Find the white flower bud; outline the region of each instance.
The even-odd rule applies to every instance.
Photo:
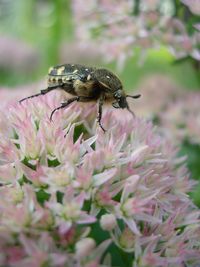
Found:
[[[116,227],[117,223],[115,216],[112,214],[106,214],[102,216],[100,220],[100,224],[102,229],[107,231],[111,231],[112,230]]]
[[[125,228],[122,233],[119,239],[119,242],[122,247],[129,249],[134,247],[135,241],[135,236],[132,231],[128,228]]]
[[[81,240],[76,243],[76,254],[77,258],[81,258],[80,259],[85,257],[89,255],[94,248],[95,248],[96,244],[94,240],[95,239],[89,238],[85,238]]]

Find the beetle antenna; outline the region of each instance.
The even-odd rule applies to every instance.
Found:
[[[126,99],[128,97],[136,99],[141,97],[141,94],[139,94],[135,95],[131,96],[133,95],[126,95]]]

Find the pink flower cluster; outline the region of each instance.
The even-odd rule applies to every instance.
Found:
[[[134,48],[139,47],[142,53],[141,62],[144,58],[149,48],[155,49],[165,45],[173,55],[179,59],[189,55],[196,60],[200,60],[200,52],[199,48],[200,40],[200,35],[198,29],[199,25],[194,25],[194,32],[192,35],[187,33],[187,26],[182,20],[175,16],[175,7],[171,1],[161,1],[157,0],[139,1],[138,12],[134,13],[137,4],[131,0],[121,0],[116,3],[114,0],[87,1],[87,5],[82,1],[76,0],[72,2],[73,13],[77,39],[82,46],[86,46],[95,40],[99,50],[107,61],[117,60],[119,67],[123,66],[124,61],[134,53]],[[197,14],[200,8],[199,0],[183,0],[182,2],[189,6],[190,10]],[[183,7],[185,5],[180,3]]]
[[[154,75],[149,77],[142,81],[137,91],[139,91],[142,95],[140,101],[134,103],[130,100],[130,105],[132,109],[135,109],[135,113],[146,118],[151,119],[156,119],[158,123],[162,128],[164,134],[168,136],[175,144],[179,144],[186,140],[187,140],[192,144],[196,144],[200,145],[200,110],[199,106],[200,100],[200,93],[198,90],[194,91],[189,91],[180,87],[176,84],[168,77],[161,75]]]
[[[37,68],[39,62],[39,58],[38,51],[34,48],[28,44],[16,38],[4,35],[0,37],[0,67],[4,69],[9,69],[15,71],[16,73],[23,72],[29,73],[36,69],[36,66]]]
[[[181,2],[182,2],[189,7],[190,11],[195,14],[198,15],[200,15],[200,4],[199,0],[181,0]]]
[[[169,77],[165,75],[161,74],[154,74],[143,78],[140,83],[136,89],[142,96],[139,101],[129,101],[129,104],[138,116],[147,118],[148,119],[153,119],[161,115],[159,114],[163,111],[165,112],[167,107],[169,104],[174,105],[175,101],[184,97],[188,92],[182,88],[178,85]],[[133,91],[135,92],[135,88]]]
[[[176,157],[176,151],[168,141],[158,135],[150,122],[130,116],[126,111],[105,108],[102,122],[108,132],[104,133],[96,122],[96,104],[84,104],[74,103],[67,109],[58,111],[53,118],[53,122],[49,122],[49,116],[52,110],[63,101],[64,96],[58,92],[52,92],[47,95],[26,101],[21,104],[15,103],[1,109],[0,118],[0,249],[0,266],[17,267],[59,266],[82,267],[114,266],[113,261],[115,256],[110,245],[117,246],[120,251],[130,256],[130,266],[141,267],[155,266],[159,267],[188,266],[196,266],[200,261],[200,212],[194,205],[188,195],[193,183],[189,178],[183,161]],[[95,234],[95,229],[99,226],[100,236],[106,236],[101,242]]]
[[[186,139],[191,143],[200,145],[200,113],[199,104],[200,98],[200,94],[197,90],[197,92],[190,92],[184,94],[183,96],[172,103],[168,103],[166,110],[160,113],[160,121],[162,126],[166,129],[173,139],[180,142]]]

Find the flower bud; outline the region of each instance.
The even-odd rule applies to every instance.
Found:
[[[106,214],[102,216],[101,215],[100,224],[102,229],[108,231],[110,231],[114,229],[117,224],[115,216],[112,214]]]
[[[132,233],[130,229],[126,228],[125,228],[121,235],[120,239],[119,242],[120,240],[120,245],[125,248],[128,249],[128,248],[132,248],[134,245],[135,241],[135,237],[133,233]]]
[[[76,254],[77,258],[83,258],[89,255],[94,248],[95,248],[96,244],[94,240],[95,239],[89,238],[85,238],[81,240],[76,243]]]

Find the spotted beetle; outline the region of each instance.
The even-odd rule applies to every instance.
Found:
[[[101,124],[102,112],[102,107],[105,102],[112,102],[112,106],[115,108],[125,108],[134,115],[133,111],[131,111],[127,102],[126,97],[136,98],[135,99],[140,97],[140,95],[126,95],[123,89],[122,83],[118,77],[110,71],[106,69],[102,68],[88,67],[83,65],[77,64],[63,64],[50,68],[48,74],[48,87],[37,94],[21,99],[20,103],[25,100],[45,94],[53,90],[57,89],[61,89],[72,95],[73,97],[69,99],[60,106],[53,110],[50,116],[50,120],[52,120],[53,115],[57,110],[62,109],[68,106],[75,101],[79,102],[83,102],[98,101],[98,115],[97,119],[99,125],[105,133],[105,130]]]

